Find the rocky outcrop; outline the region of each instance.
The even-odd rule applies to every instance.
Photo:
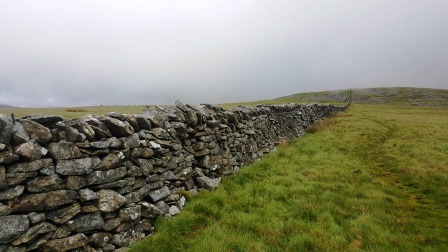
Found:
[[[14,121],[8,116],[0,115],[0,251],[115,251],[143,238],[153,232],[156,218],[160,216],[170,216],[178,214],[184,206],[186,199],[184,195],[193,194],[199,190],[212,190],[218,187],[223,176],[235,173],[242,165],[250,163],[275,148],[275,144],[303,135],[308,126],[346,108],[327,105],[265,105],[254,108],[239,107],[231,111],[226,111],[219,107],[210,105],[191,106],[176,102],[176,106],[145,112],[139,115],[124,115],[113,113],[97,117],[89,115],[78,119],[66,120],[58,116],[31,116]]]

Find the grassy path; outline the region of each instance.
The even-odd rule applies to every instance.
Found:
[[[399,108],[362,105],[353,105],[348,111],[319,125],[317,132],[299,139],[243,169],[236,176],[228,177],[216,191],[202,194],[191,199],[182,213],[171,219],[159,219],[157,226],[158,232],[153,236],[133,246],[130,251],[360,251],[448,251],[448,109]]]

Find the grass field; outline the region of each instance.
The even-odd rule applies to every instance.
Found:
[[[350,251],[448,251],[448,109],[353,104],[347,111],[325,121],[300,138],[242,169],[237,175],[225,178],[217,191],[202,193],[190,199],[182,213],[171,219],[160,218],[157,223],[155,235],[131,247],[130,251]]]

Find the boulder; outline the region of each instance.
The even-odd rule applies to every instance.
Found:
[[[48,150],[41,146],[39,144],[36,140],[32,139],[32,140],[22,144],[14,148],[14,153],[28,160],[33,161],[39,159],[47,154]]]
[[[22,119],[18,121],[22,124],[22,125],[29,136],[37,141],[42,144],[49,142],[52,138],[52,135],[49,129],[41,124],[38,123],[30,120],[22,120]]]

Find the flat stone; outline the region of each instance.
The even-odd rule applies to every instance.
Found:
[[[89,141],[94,141],[95,139],[95,132],[89,124],[82,118],[76,118],[78,119],[73,119],[65,122],[66,125],[72,127],[76,129],[81,133],[84,134]]]
[[[56,164],[56,172],[62,175],[82,175],[91,173],[94,168],[101,162],[99,158],[97,157],[89,157],[87,158],[76,159],[66,160],[58,160]]]
[[[13,165],[7,167],[8,174],[9,173],[21,173],[32,172],[48,167],[54,167],[52,159],[48,158],[47,159],[43,159],[37,160],[31,162],[17,163]]]
[[[0,114],[0,144],[2,144],[9,145],[10,143],[13,132],[14,124],[13,124],[11,116]]]
[[[96,190],[103,189],[107,189],[116,188],[117,193],[119,191],[127,192],[124,190],[135,183],[135,178],[131,177],[129,177],[127,178],[121,179],[113,182],[107,183],[102,184],[91,187]],[[132,188],[129,189],[132,190]]]
[[[74,159],[79,158],[82,156],[80,150],[73,143],[64,141],[61,141],[57,143],[51,143],[47,145],[48,150],[50,155],[53,159],[59,160],[64,159]]]
[[[54,233],[53,234],[50,238],[53,239],[58,239],[67,237],[71,234],[71,230],[69,229],[67,225],[62,225],[64,226],[58,226]]]
[[[26,119],[31,120],[40,124],[48,126],[64,120],[65,119],[61,116],[57,115],[53,115],[35,114],[37,115],[32,115],[24,117],[23,119]]]
[[[86,177],[87,185],[104,184],[102,183],[112,182],[121,178],[127,175],[127,171],[126,167],[121,167],[119,168],[106,170],[104,171],[94,171],[87,175]]]
[[[10,243],[21,235],[28,230],[29,226],[29,221],[26,215],[11,215],[7,216],[0,216],[0,244],[6,243]]]
[[[80,215],[76,217],[72,220],[68,222],[68,227],[75,231],[73,232],[81,233],[93,230],[99,230],[103,228],[105,223],[100,213],[96,211],[96,213]]]
[[[68,221],[81,212],[81,208],[79,204],[77,202],[66,207],[59,209],[47,212],[45,216],[47,220],[49,220],[54,223],[61,224],[62,224]]]
[[[171,194],[171,190],[166,186],[165,186],[161,188],[150,192],[149,195],[150,198],[155,202],[156,202],[170,195]]]
[[[110,212],[114,211],[119,208],[127,202],[126,198],[112,190],[106,189],[105,189],[98,191],[97,194],[99,197],[98,203],[98,207],[101,212]]]
[[[114,219],[110,219],[106,221],[104,228],[105,231],[110,231],[114,229],[121,224],[121,219],[119,218],[112,218]]]
[[[78,248],[87,245],[88,241],[88,239],[84,234],[80,233],[72,236],[60,239],[51,240],[44,244],[43,249],[45,251],[66,251]]]
[[[19,121],[22,125],[29,136],[37,141],[42,144],[49,142],[52,138],[52,135],[49,129],[41,124],[38,123],[30,120],[19,120]]]
[[[140,129],[149,130],[151,129],[151,125],[150,121],[146,118],[139,115],[137,115],[136,119],[139,127]]]
[[[133,128],[127,121],[123,121],[109,116],[104,116],[99,118],[99,120],[105,124],[114,136],[119,137],[125,137],[130,135],[134,133],[134,129]]]
[[[170,134],[164,129],[162,128],[154,128],[150,130],[152,131],[151,132],[154,136],[155,137],[159,139],[166,140],[172,139],[171,138]]]
[[[16,246],[21,245],[21,244],[30,242],[33,239],[39,235],[51,232],[56,230],[56,226],[52,224],[46,222],[42,222],[42,223],[37,224],[28,229],[28,230],[17,239],[12,242],[12,245]]]
[[[64,190],[59,190],[57,191],[53,191],[44,193],[24,195],[20,196],[16,203],[12,206],[13,212],[29,212],[36,211],[51,210],[60,206],[71,203],[78,199],[78,195],[76,191]]]
[[[17,185],[17,186],[9,188],[4,190],[0,190],[0,200],[9,200],[19,196],[23,194],[25,187],[20,185]]]
[[[57,175],[53,175],[51,176],[45,176],[37,177],[33,179],[27,183],[27,189],[28,191],[34,193],[43,192],[54,191],[52,190],[62,189],[64,185],[64,181]]]
[[[17,155],[9,151],[5,151],[7,152],[1,152],[0,155],[0,164],[9,164],[16,161],[20,159],[21,158]]]
[[[44,156],[48,153],[48,150],[41,146],[39,144],[36,140],[33,139],[29,141],[18,146],[14,148],[14,153],[31,161],[39,159]]]
[[[8,186],[12,186],[20,184],[24,181],[30,178],[36,177],[37,176],[37,172],[30,172],[26,173],[21,173],[5,174],[6,180]]]

